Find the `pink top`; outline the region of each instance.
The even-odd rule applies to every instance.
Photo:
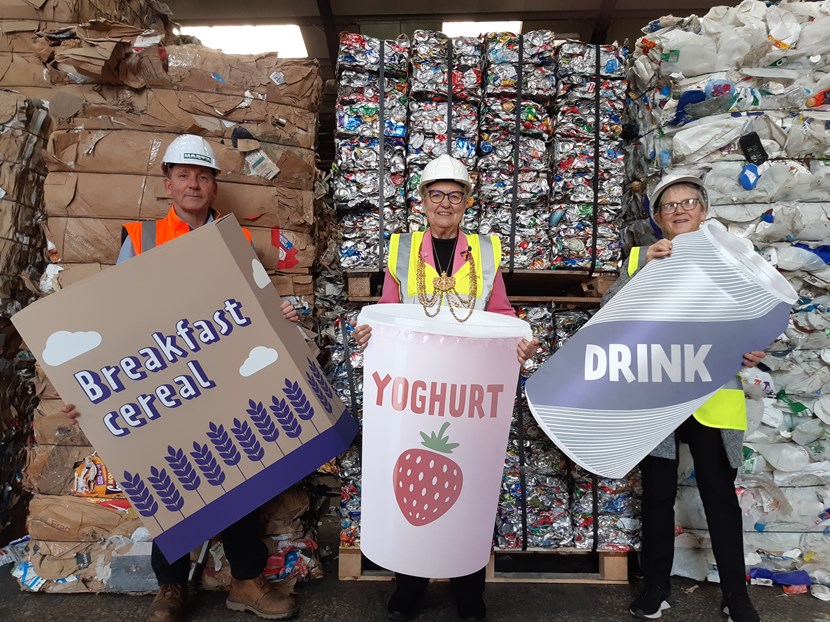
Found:
[[[495,276],[492,292],[485,308],[486,311],[500,314],[516,318],[516,313],[510,303],[506,293],[506,289],[501,270],[498,269]],[[391,274],[387,266],[385,274],[381,297],[378,304],[401,303],[400,285]],[[466,235],[459,230],[459,238],[456,247],[456,258],[453,262],[453,275],[466,263],[465,255],[468,245]],[[435,269],[435,260],[433,254],[431,233],[428,229],[424,236],[420,251],[423,260]]]

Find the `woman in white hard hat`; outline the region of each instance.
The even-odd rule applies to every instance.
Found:
[[[419,187],[428,223],[428,230],[409,234],[395,234],[391,237],[388,263],[380,303],[420,304],[427,316],[432,317],[440,312],[451,313],[459,323],[467,320],[475,309],[515,316],[506,294],[506,289],[499,266],[502,258],[500,240],[496,237],[467,234],[459,230],[472,188],[468,171],[461,161],[447,155],[442,155],[427,164],[422,173]],[[483,620],[487,612],[483,599],[485,572],[484,568],[470,575],[451,579],[451,588],[461,620]],[[387,606],[388,619],[402,621],[415,619],[419,613],[419,602],[430,579],[396,573],[396,589]],[[521,340],[517,348],[517,360],[522,363],[536,351],[538,341]],[[371,326],[361,325],[354,328],[354,337],[362,351],[371,337]]]
[[[694,462],[695,477],[705,511],[723,596],[721,608],[731,622],[758,622],[759,617],[748,597],[742,539],[742,514],[734,488],[737,469],[743,462],[742,448],[743,432],[746,428],[746,406],[740,379],[736,376],[681,425],[640,463],[643,489],[642,508],[642,542],[641,565],[646,586],[630,605],[630,613],[637,618],[656,619],[673,604],[670,582],[674,548],[674,506],[677,489],[678,442],[688,443]],[[648,197],[653,219],[665,237],[650,246],[633,248],[621,271],[621,277],[607,293],[604,302],[609,300],[645,263],[672,255],[672,239],[681,234],[696,231],[707,217],[707,196],[703,182],[697,176],[666,176]],[[744,353],[743,366],[756,366],[765,355],[762,351]]]

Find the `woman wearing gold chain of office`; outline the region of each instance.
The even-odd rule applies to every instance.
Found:
[[[472,188],[468,171],[461,161],[447,155],[442,155],[427,164],[421,176],[419,193],[422,198],[428,224],[428,230],[409,234],[396,234],[391,237],[389,255],[380,303],[420,304],[427,316],[433,317],[439,313],[450,313],[459,322],[465,322],[475,309],[516,317],[510,304],[499,265],[501,261],[501,243],[497,237],[466,234],[459,229]],[[460,618],[466,620],[483,620],[486,613],[483,597],[485,573],[483,568],[478,572],[451,580],[451,588]],[[429,579],[396,573],[396,590],[388,604],[387,615],[390,620],[411,620],[418,616],[419,603]],[[521,365],[535,352],[539,341],[523,339],[517,347],[517,359]],[[362,351],[371,337],[371,327],[366,324],[355,327],[353,336]]]

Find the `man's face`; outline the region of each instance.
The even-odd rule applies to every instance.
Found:
[[[704,204],[700,199],[700,194],[693,188],[687,185],[678,184],[671,186],[663,192],[659,198],[658,210],[655,212],[654,219],[667,238],[672,239],[679,234],[697,231],[705,219],[706,215]],[[698,204],[687,210],[682,206],[677,206],[673,214],[665,213],[661,207],[667,204],[680,202],[688,199],[699,199]]]
[[[430,185],[426,191],[423,202],[425,212],[430,228],[436,231],[451,234],[457,230],[461,222],[467,206],[465,188],[459,183],[451,181],[440,181]],[[448,195],[451,193],[460,193],[465,196],[458,204],[452,204]],[[438,195],[437,191],[443,192],[445,196],[439,198],[438,202],[434,201],[431,195]]]
[[[194,214],[199,213],[211,207],[216,196],[218,189],[214,172],[207,167],[185,164],[175,164],[170,167],[168,175],[165,179],[165,190],[176,206],[188,213]]]

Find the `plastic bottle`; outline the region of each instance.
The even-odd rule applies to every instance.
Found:
[[[808,97],[805,101],[806,106],[811,108],[820,106],[825,105],[830,105],[830,87],[829,89],[825,89]]]
[[[805,469],[810,462],[808,453],[803,447],[790,443],[764,444],[759,443],[754,445],[755,450],[762,454],[767,461],[772,467],[781,471],[790,472],[795,472]]]

